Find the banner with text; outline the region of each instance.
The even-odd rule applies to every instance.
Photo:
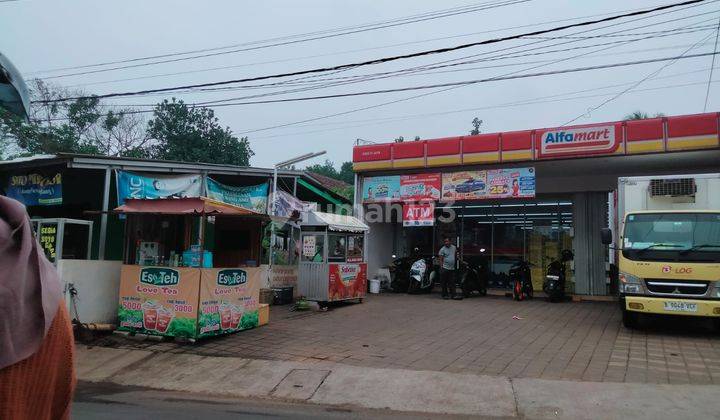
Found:
[[[506,198],[535,198],[535,171],[533,167],[526,168],[499,169],[483,171],[465,171],[442,174],[442,201],[456,201]]]
[[[442,178],[440,173],[430,173],[426,174],[401,175],[400,179],[400,197],[402,201],[408,201],[439,200],[442,183]]]
[[[200,197],[202,194],[202,184],[201,175],[154,175],[140,174],[118,170],[116,174],[118,202],[121,205],[128,199],[182,198],[191,197]]]
[[[403,227],[424,226],[434,226],[434,203],[430,202],[425,203],[411,204],[403,204]]]
[[[267,209],[268,183],[249,186],[231,186],[220,183],[208,177],[207,182],[207,197],[219,201],[229,204],[241,207],[260,213],[266,213]]]
[[[383,176],[379,177],[373,177],[365,178],[363,182],[363,202],[382,202],[399,201],[401,186],[400,176]]]
[[[40,205],[45,206],[62,204],[62,174],[56,173],[45,175],[38,173],[29,173],[25,175],[11,176],[6,191],[6,196],[14,199],[28,206]]]

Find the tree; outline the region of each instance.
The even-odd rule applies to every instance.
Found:
[[[334,166],[333,162],[327,159],[321,164],[314,164],[306,167],[305,170],[311,172],[312,172],[331,178],[336,179],[340,179],[340,175]]]
[[[476,117],[471,121],[473,128],[470,132],[470,135],[477,135],[481,133],[480,128],[484,121]]]
[[[342,163],[339,173],[339,179],[353,186],[355,180],[354,176],[355,174],[353,168],[353,164],[350,160]]]
[[[188,107],[183,101],[172,98],[172,101],[165,100],[157,105],[154,111],[153,117],[148,123],[148,134],[155,142],[149,155],[157,159],[226,164],[249,166],[251,158],[254,154],[250,147],[247,137],[238,139],[228,127],[222,128],[212,109]]]
[[[145,132],[145,120],[131,108],[112,111],[104,111],[103,106],[98,99],[78,90],[71,91],[36,79],[30,82],[30,93],[33,104],[29,112],[30,120],[24,121],[8,113],[0,113],[0,137],[6,144],[6,149],[16,155],[69,153],[104,154],[115,156],[143,156],[149,140]],[[81,97],[81,99],[65,101],[59,100],[67,97]]]
[[[638,110],[626,115],[623,119],[626,120],[638,120],[663,117],[666,114],[660,113],[656,113],[652,116],[649,114],[645,112]]]

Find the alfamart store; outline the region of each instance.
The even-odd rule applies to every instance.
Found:
[[[601,244],[600,229],[615,225],[613,192],[617,186],[618,177],[720,172],[720,112],[648,119],[453,137],[419,141],[355,146],[352,160],[356,174],[356,210],[370,226],[366,250],[370,278],[392,261],[393,255],[407,256],[417,247],[423,255],[436,255],[444,237],[451,237],[465,260],[482,259],[488,265],[490,287],[508,288],[508,270],[520,257],[533,264],[532,276],[535,289],[539,291],[546,266],[566,248],[574,252],[570,292],[581,295],[611,295],[608,273],[610,264],[607,248]]]

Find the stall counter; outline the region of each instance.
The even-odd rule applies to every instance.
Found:
[[[226,268],[157,267],[154,266],[122,265],[121,272],[118,316],[119,329],[138,333],[195,339],[203,337],[230,333],[258,326],[258,308],[261,271],[260,267]]]

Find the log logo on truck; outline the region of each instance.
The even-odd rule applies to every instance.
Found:
[[[608,125],[606,126],[599,126],[575,128],[564,128],[552,129],[545,132],[540,136],[540,154],[553,156],[566,154],[575,155],[580,155],[586,153],[592,154],[596,153],[611,152],[617,148],[617,139],[614,125]]]

